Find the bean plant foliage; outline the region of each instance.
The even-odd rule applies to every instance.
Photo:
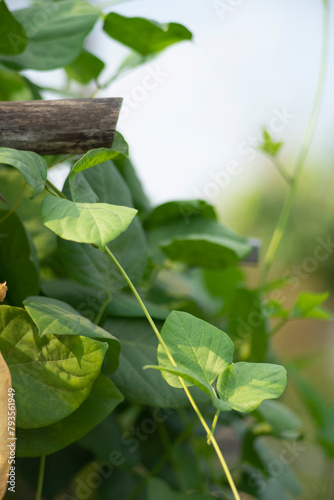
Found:
[[[268,464],[276,457],[271,441],[300,439],[302,421],[278,399],[286,387],[286,372],[270,348],[270,338],[277,324],[299,318],[329,319],[323,305],[327,294],[301,293],[291,311],[277,301],[264,301],[265,282],[256,289],[249,287],[245,278],[245,260],[252,250],[249,240],[221,224],[214,207],[202,200],[179,200],[152,207],[136,174],[125,139],[118,132],[110,148],[95,149],[74,158],[40,156],[33,152],[0,147],[0,282],[9,289],[0,307],[0,359],[9,369],[17,407],[16,486],[18,496],[26,488],[39,498],[54,499],[92,498],[207,500],[214,498],[238,498],[242,491],[260,500],[271,498],[289,499],[301,490],[298,481],[288,463],[278,478]],[[129,49],[129,54],[112,79],[158,56],[163,50],[177,50],[175,44],[192,41],[192,34],[185,26],[172,22],[165,24],[138,17],[127,17],[107,8],[105,13],[85,0],[38,1],[23,9],[10,12],[8,2],[0,0],[0,100],[42,99],[45,89],[26,76],[25,69],[41,71],[62,69],[68,78],[68,86],[55,92],[65,97],[75,92],[85,98],[107,86],[103,71],[107,63],[87,49],[86,38],[96,25],[103,28],[104,34]],[[222,471],[215,457],[223,464],[215,437],[225,427],[231,431],[238,458]],[[71,168],[61,193],[51,182],[47,172],[65,160]],[[262,150],[275,159],[282,147],[265,130]],[[46,456],[43,492],[41,466]],[[323,432],[321,439],[328,444],[332,436]]]

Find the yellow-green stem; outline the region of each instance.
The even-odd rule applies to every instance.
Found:
[[[301,149],[296,163],[294,177],[287,195],[276,227],[271,240],[264,260],[264,264],[260,279],[260,286],[264,285],[269,272],[283,237],[284,232],[290,215],[298,184],[312,140],[316,126],[320,111],[327,69],[329,41],[329,2],[324,0],[323,7],[323,20],[321,57],[321,61],[317,87],[316,93],[310,118],[303,141]]]
[[[187,396],[189,401],[207,434],[209,439],[213,446],[224,471],[234,496],[235,500],[241,500],[223,455],[213,434],[200,411],[183,379],[179,377],[182,386]],[[147,319],[156,335],[172,365],[177,366],[169,349],[165,343],[160,333],[146,307],[131,280],[121,265],[111,251],[106,246],[106,252],[112,260],[119,270],[139,303]]]
[[[41,500],[42,496],[43,483],[44,479],[45,463],[46,456],[41,456],[40,463],[37,488],[35,500]]]

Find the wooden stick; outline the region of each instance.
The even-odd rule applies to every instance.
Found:
[[[84,153],[91,149],[102,147],[110,148],[113,140],[122,100],[121,98],[110,98],[88,99],[68,99],[64,100],[0,102],[0,147],[6,147],[21,150],[33,151],[40,154],[47,155]]]

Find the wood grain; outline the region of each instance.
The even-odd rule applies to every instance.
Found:
[[[111,147],[122,102],[122,98],[112,98],[90,99],[68,99],[64,100],[0,102],[0,147],[6,147],[21,150],[33,151],[39,154],[53,155],[60,154],[84,153],[91,149],[102,147]]]

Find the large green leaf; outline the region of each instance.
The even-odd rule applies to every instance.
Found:
[[[59,256],[63,267],[70,277],[82,284],[89,286],[103,292],[101,301],[105,301],[105,292],[114,292],[125,287],[125,281],[109,257],[91,246],[63,240],[59,240]],[[135,283],[141,281],[147,265],[147,245],[145,235],[139,219],[136,217],[128,229],[115,240],[108,244],[109,248],[117,258]],[[78,177],[83,177],[100,202],[132,207],[133,203],[130,192],[120,174],[112,163],[109,161],[90,169],[81,172]],[[64,186],[66,195],[70,195],[68,186]]]
[[[135,209],[103,203],[78,203],[48,195],[43,201],[41,209],[43,221],[45,225],[59,236],[64,239],[77,242],[95,244],[104,252],[106,244],[115,239],[123,232],[127,229],[137,212]]]
[[[40,70],[49,70],[69,65],[76,59],[82,50],[83,44],[86,37],[92,29],[100,14],[100,10],[82,0],[67,0],[56,2],[48,2],[13,12],[16,18],[26,30],[29,37],[29,42],[24,53],[15,56],[4,58],[21,68]]]
[[[204,321],[184,312],[173,311],[168,317],[164,324],[161,333],[163,339],[170,351],[177,366],[185,368],[190,370],[211,385],[215,381],[220,372],[224,370],[232,363],[234,347],[232,340],[224,332]],[[159,366],[171,368],[171,364],[162,346],[159,344],[158,353]],[[170,385],[174,387],[181,387],[180,380],[175,376],[163,372],[164,376]]]
[[[220,269],[230,265],[234,265],[247,256],[251,249],[245,238],[239,236],[229,229],[221,225],[216,219],[214,208],[204,202],[194,201],[185,202],[172,202],[164,204],[154,210],[145,224],[148,229],[149,244],[152,257],[156,262],[161,263],[165,260],[166,256],[173,260],[183,262],[191,266],[198,266],[211,269]]]
[[[51,335],[39,338],[37,328],[25,310],[16,307],[0,306],[0,349],[10,369],[14,388],[16,392],[17,418],[17,427],[28,428],[35,428],[50,425],[66,417],[75,411],[89,395],[93,383],[99,374],[108,344],[96,341],[86,337],[64,337],[58,338]]]
[[[143,366],[156,364],[157,360],[156,356],[158,344],[157,338],[146,320],[142,319],[123,319],[109,318],[104,324],[104,328],[115,336],[120,339],[122,348],[121,349],[120,360],[118,369],[111,377],[126,399],[134,403],[150,405],[150,406],[166,408],[176,408],[187,403],[187,398],[184,391],[177,391],[169,386],[163,378],[153,370],[143,370]],[[197,393],[202,400],[208,400],[207,396],[203,397],[198,390],[194,388]],[[157,322],[158,328],[161,322]]]
[[[235,410],[243,412],[250,412],[257,408],[263,400],[278,398],[284,391],[286,384],[286,371],[284,367],[278,365],[239,362],[231,365],[219,375],[217,383],[217,390],[220,397],[231,405]]]
[[[174,238],[169,242],[160,246],[169,259],[185,263],[191,266],[198,266],[210,269],[217,269],[222,268],[228,265],[233,265],[247,256],[250,251],[250,247],[248,243],[238,241],[233,238],[218,236],[213,236],[208,234],[196,235],[195,234],[184,237],[180,236]]]
[[[67,73],[69,77],[84,85],[88,84],[92,80],[96,80],[106,65],[97,57],[93,54],[86,50],[83,50],[79,55],[70,65],[65,68]]]
[[[27,34],[23,26],[19,23],[8,9],[4,0],[0,0],[0,17],[1,21],[0,28],[0,54],[9,55],[15,55],[23,52],[28,42]]]
[[[23,300],[31,294],[39,294],[39,268],[35,258],[35,250],[27,232],[19,217],[18,217],[15,212],[0,223],[0,282],[7,281],[8,289],[8,296],[11,302],[16,305],[22,305]],[[9,211],[0,211],[0,220],[5,216],[9,215]]]
[[[0,163],[11,165],[19,170],[29,185],[33,187],[34,192],[33,197],[40,193],[44,188],[47,177],[47,164],[43,158],[34,152],[24,151],[20,151],[9,148],[0,148]]]
[[[113,382],[104,375],[100,374],[93,384],[90,394],[87,398],[74,412],[64,419],[51,425],[45,427],[33,429],[17,429],[17,456],[34,457],[51,454],[67,446],[81,438],[108,416],[114,409],[119,404],[124,400],[124,398]]]
[[[78,335],[102,341],[107,342],[109,346],[107,353],[108,365],[108,370],[111,372],[115,371],[118,365],[118,361],[120,350],[120,342],[109,333],[86,318],[82,316],[73,308],[64,302],[55,299],[44,297],[35,297],[31,296],[24,301],[24,305],[30,316],[38,328],[40,337],[47,335],[55,335],[59,336],[68,335]]]
[[[153,21],[138,17],[130,18],[114,13],[109,13],[105,19],[104,29],[109,36],[139,53],[144,56],[161,51],[172,44],[186,40],[192,40],[192,33],[186,28],[179,24],[173,23],[161,25]]]

